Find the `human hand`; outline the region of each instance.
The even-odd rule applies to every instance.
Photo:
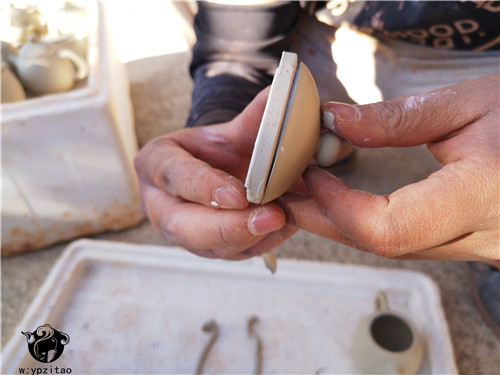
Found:
[[[291,236],[298,229],[286,224],[285,214],[279,205],[272,203],[260,206],[251,204],[247,201],[245,187],[241,181],[245,178],[253,147],[269,92],[268,88],[258,95],[250,105],[236,118],[228,123],[197,128],[184,129],[155,139],[146,145],[138,154],[134,162],[139,181],[142,205],[144,211],[156,229],[172,243],[183,247],[200,256],[230,259],[244,259],[270,250]]]
[[[333,114],[334,122],[330,121],[331,129],[336,135],[359,147],[394,147],[427,144],[428,150],[444,166],[424,180],[404,187],[385,197],[350,188],[345,182],[318,168],[310,168],[303,177],[310,190],[310,196],[286,195],[278,201],[286,210],[289,222],[312,232],[378,255],[406,259],[436,259],[467,260],[500,259],[499,236],[499,110],[500,76],[494,75],[477,79],[421,95],[368,105],[352,106],[335,103],[324,103],[322,111]],[[329,114],[324,119],[332,118]]]

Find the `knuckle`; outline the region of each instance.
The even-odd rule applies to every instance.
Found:
[[[379,256],[387,258],[393,258],[398,256],[405,252],[405,249],[403,245],[403,236],[401,228],[396,223],[391,215],[387,214],[374,220],[369,231],[370,234],[365,245],[369,251]]]
[[[175,196],[179,195],[177,190],[175,181],[177,176],[184,171],[187,167],[186,163],[186,159],[181,157],[176,157],[164,161],[160,164],[159,168],[155,171],[154,180],[155,185]],[[189,175],[182,175],[183,183],[189,183],[190,177]]]
[[[219,258],[228,258],[232,257],[243,249],[248,248],[252,243],[248,236],[249,232],[244,228],[234,223],[236,225],[227,226],[216,224],[211,229],[212,236],[208,243],[212,246],[213,253]]]
[[[407,132],[409,125],[410,119],[408,115],[408,111],[404,109],[402,104],[397,101],[388,101],[382,110],[383,112],[382,114],[383,118],[389,119],[389,127],[386,127],[384,136],[386,140],[387,139],[394,140],[394,138],[403,136]]]
[[[218,224],[214,232],[216,233],[216,242],[223,248],[229,247],[232,245],[231,240],[229,237],[229,233],[225,232],[227,231],[219,225]]]
[[[145,151],[141,150],[135,156],[133,160],[133,165],[136,172],[140,177],[143,168],[144,160],[144,152]]]
[[[175,215],[163,214],[160,218],[156,226],[163,237],[173,244],[183,246],[184,242],[179,235],[179,229],[178,231],[179,225],[178,220],[176,220]]]

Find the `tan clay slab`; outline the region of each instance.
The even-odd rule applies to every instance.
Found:
[[[245,184],[247,188],[247,197],[250,202],[258,204],[264,204],[277,198],[286,192],[300,176],[312,160],[317,147],[321,125],[320,116],[320,102],[315,82],[309,70],[302,62],[296,71],[297,57],[294,53],[283,52],[281,61],[272,83],[271,90],[255,144]]]
[[[283,121],[280,139],[277,147],[276,154],[263,199],[261,203],[266,203],[275,199],[287,191],[302,174],[312,160],[317,147],[320,131],[320,101],[314,80],[308,68],[302,62],[296,74],[296,80],[293,86],[286,115]]]
[[[245,184],[247,188],[247,197],[250,202],[260,203],[264,195],[267,181],[272,165],[280,133],[281,128],[294,78],[297,65],[297,57],[294,53],[283,52],[278,69],[275,74],[255,144]]]

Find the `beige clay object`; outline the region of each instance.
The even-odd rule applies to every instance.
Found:
[[[302,62],[297,69],[297,57],[294,53],[284,52],[275,75],[253,152],[245,184],[247,188],[247,198],[251,203],[264,204],[277,198],[288,190],[304,171],[313,158],[318,142],[321,124],[320,117],[320,102],[315,82],[307,67]]]
[[[316,152],[314,156],[316,161],[318,165],[323,166],[329,166],[335,163],[339,158],[339,154],[341,153],[342,143],[339,137],[328,131],[320,134]]]
[[[30,42],[23,45],[19,51],[18,56],[10,55],[10,60],[15,66],[17,70],[21,81],[28,91],[35,95],[41,95],[62,92],[70,90],[76,81],[86,78],[88,74],[88,64],[84,59],[71,50],[67,49],[60,49],[51,44],[39,42]]]
[[[320,100],[315,82],[307,66],[302,63],[298,66],[297,55],[293,53],[283,52],[279,66],[275,74],[266,106],[255,143],[245,184],[247,191],[247,198],[249,202],[257,204],[265,204],[284,194],[302,174],[315,156],[321,166],[335,161],[340,149],[340,141],[334,134],[320,137],[321,124],[320,115]],[[266,266],[274,274],[277,268],[277,262],[275,254],[271,251],[262,255]]]
[[[379,291],[376,296],[375,311],[361,320],[355,330],[352,342],[351,356],[359,369],[365,374],[415,374],[420,367],[423,355],[423,342],[412,322],[406,317],[389,309],[386,293]]]
[[[338,160],[341,153],[341,140],[332,133],[326,132],[320,135],[321,126],[320,113],[320,100],[314,79],[306,65],[302,63],[298,64],[296,53],[284,52],[272,83],[271,89],[255,144],[245,184],[247,191],[247,198],[249,202],[260,204],[268,203],[285,193],[302,174],[314,158],[319,166],[329,166]]]

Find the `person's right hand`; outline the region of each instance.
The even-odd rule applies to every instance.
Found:
[[[183,247],[197,255],[211,258],[242,259],[261,254],[277,246],[298,230],[287,224],[283,209],[277,204],[254,205],[247,202],[245,187],[241,181],[245,178],[257,133],[269,92],[264,89],[238,117],[228,123],[181,130],[152,140],[139,152],[134,162],[139,181],[143,210],[157,230],[172,243]]]
[[[335,176],[318,168],[309,168],[302,177],[309,190],[309,195],[287,194],[276,201],[286,209],[288,220],[303,229],[362,250],[386,257],[404,259],[483,260],[498,262],[500,258],[499,235],[499,156],[500,144],[499,109],[500,75],[496,74],[471,80],[423,94],[365,105],[349,105],[331,102],[323,104],[323,113],[331,120],[328,127],[339,137],[358,147],[405,147],[426,144],[429,151],[443,167],[422,180],[402,187],[387,195],[379,195],[353,188]]]

